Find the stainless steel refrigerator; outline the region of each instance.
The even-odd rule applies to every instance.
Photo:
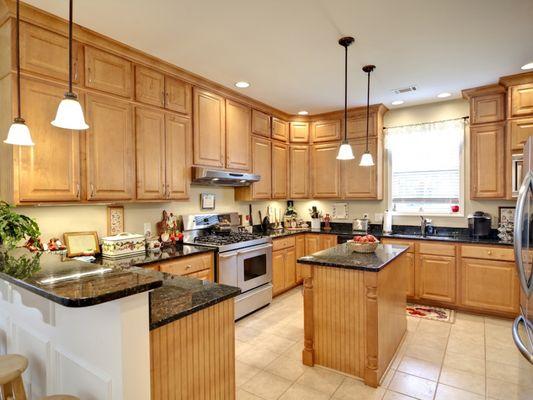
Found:
[[[529,137],[524,147],[522,175],[522,184],[518,193],[517,203],[515,213],[514,236],[514,248],[516,265],[520,283],[521,290],[520,297],[520,314],[515,320],[513,326],[513,339],[521,354],[533,365],[533,250],[533,141],[533,137]]]

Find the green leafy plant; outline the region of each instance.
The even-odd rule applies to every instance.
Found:
[[[7,274],[14,277],[18,279],[26,279],[32,276],[36,272],[40,270],[40,261],[41,253],[37,253],[31,256],[24,256],[16,258],[8,254],[8,252],[0,253],[0,272]]]
[[[0,243],[2,243],[6,249],[12,249],[22,240],[31,238],[35,240],[39,239],[40,233],[39,226],[34,220],[27,216],[16,213],[13,208],[7,203],[3,201],[0,201]]]

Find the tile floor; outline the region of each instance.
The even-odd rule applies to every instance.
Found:
[[[361,381],[318,367],[310,368],[301,364],[301,351],[303,347],[303,301],[300,287],[276,298],[271,305],[239,321],[236,328],[237,400],[268,400],[272,399],[295,400],[333,399],[338,400],[408,400],[412,399],[429,400],[533,400],[533,366],[526,362],[515,348],[511,335],[511,321],[458,313],[455,324],[408,318],[408,333],[380,387],[376,389],[365,386]]]

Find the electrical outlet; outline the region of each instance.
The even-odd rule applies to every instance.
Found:
[[[151,227],[151,223],[149,222],[145,222],[144,225],[144,235],[147,236],[151,236],[152,232]]]
[[[375,213],[374,216],[374,222],[377,223],[381,223],[383,220],[383,213]]]

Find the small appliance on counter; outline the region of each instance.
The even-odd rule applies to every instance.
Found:
[[[369,219],[367,218],[357,218],[359,219],[354,219],[352,223],[352,229],[354,232],[367,234],[369,227]]]
[[[102,253],[103,257],[122,257],[131,256],[137,254],[145,254],[145,243],[146,239],[144,235],[128,233],[121,233],[117,235],[105,237],[102,238]]]
[[[491,229],[491,218],[490,214],[480,211],[476,211],[472,214],[468,215],[468,228],[470,235],[475,238],[481,238],[489,236]]]

